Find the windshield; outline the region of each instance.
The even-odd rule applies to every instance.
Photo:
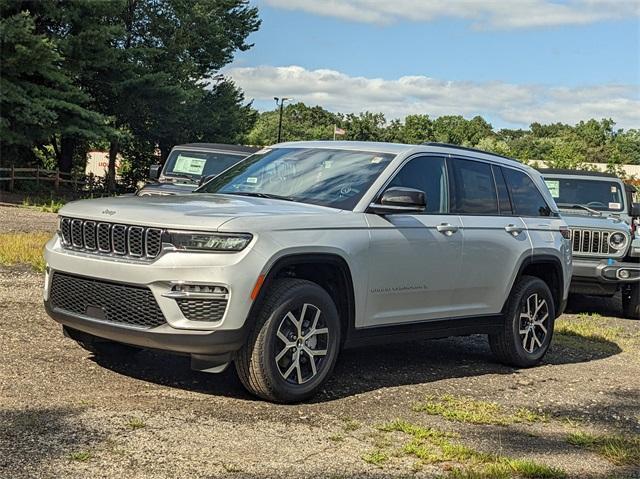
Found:
[[[199,188],[196,192],[233,194],[272,197],[342,209],[353,209],[363,195],[386,166],[393,159],[394,155],[373,152],[318,148],[281,148],[264,150],[248,158]]]
[[[560,178],[546,177],[545,181],[557,205],[561,208],[575,208],[575,205],[581,205],[597,211],[610,211],[619,212],[623,210],[624,206],[624,194],[619,183],[611,180],[594,180],[567,178]]]
[[[240,161],[248,155],[240,154],[234,154],[227,152],[213,152],[195,151],[174,149],[170,154],[166,163],[163,175],[172,178],[182,178],[190,180],[197,181],[203,176],[216,175]]]

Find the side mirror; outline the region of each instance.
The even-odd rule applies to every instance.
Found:
[[[369,210],[374,213],[379,214],[407,213],[416,212],[424,212],[426,208],[426,196],[423,191],[411,188],[399,187],[391,187],[384,191],[380,198],[378,203],[374,203],[370,205]]]
[[[149,171],[149,178],[153,180],[155,180],[159,179],[161,170],[162,170],[162,165],[158,164],[154,164],[150,166]]]
[[[634,217],[640,217],[640,203],[632,203],[631,210],[631,216]]]
[[[202,176],[199,181],[198,186],[199,187],[206,183],[218,175],[208,175],[206,176]]]

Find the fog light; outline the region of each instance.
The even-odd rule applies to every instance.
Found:
[[[219,294],[224,295],[228,294],[227,288],[220,286],[207,285],[187,284],[176,284],[172,290],[176,292],[189,293]]]
[[[630,274],[628,270],[620,270],[618,274],[621,279],[628,279],[630,276]]]

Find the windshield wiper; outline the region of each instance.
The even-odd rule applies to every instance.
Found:
[[[164,175],[166,176],[164,177],[179,179],[177,178],[190,180],[191,182],[196,183],[197,181],[191,176],[186,174],[168,173]]]
[[[566,204],[559,204],[558,206],[562,207],[577,208],[583,209],[594,215],[598,216],[602,216],[602,212],[599,211],[591,208],[585,205],[579,204],[572,204],[574,205]]]
[[[278,195],[259,192],[218,192],[221,194],[226,194],[246,196],[257,197],[261,198],[274,199],[289,201],[295,201],[295,199],[288,197]]]

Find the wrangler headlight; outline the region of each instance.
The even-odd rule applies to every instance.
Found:
[[[625,247],[626,245],[626,237],[623,233],[617,232],[612,234],[609,238],[609,243],[611,247],[617,250],[619,250]]]
[[[252,239],[252,234],[232,234],[197,232],[192,232],[170,231],[170,241],[178,250],[193,251],[240,251],[244,249]]]

